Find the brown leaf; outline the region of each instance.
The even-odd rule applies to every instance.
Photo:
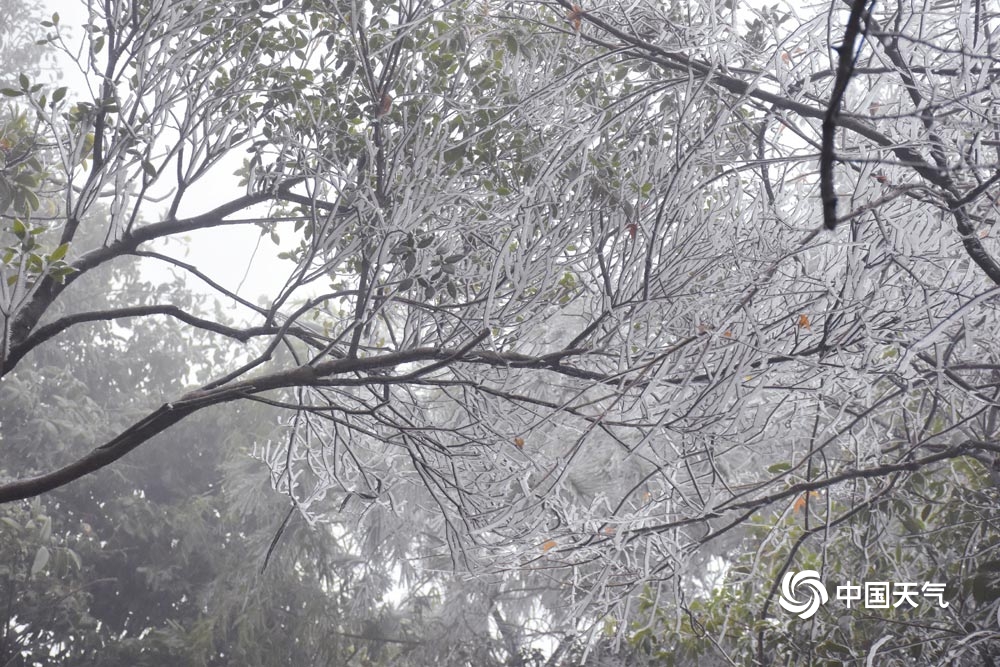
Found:
[[[572,25],[575,32],[579,33],[582,25],[582,19],[583,11],[579,5],[573,4],[567,15],[568,20]]]
[[[793,511],[799,512],[800,511],[804,511],[807,503],[807,498],[811,496],[814,499],[819,497],[819,493],[816,491],[810,491],[810,492],[801,494],[795,501],[793,505]]]

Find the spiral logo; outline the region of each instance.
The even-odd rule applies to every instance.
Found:
[[[813,570],[805,570],[797,573],[788,572],[783,576],[779,600],[779,604],[786,610],[797,615],[803,619],[808,619],[816,613],[821,605],[826,603],[829,598],[827,589],[821,580],[817,571]],[[807,588],[812,592],[806,601],[801,601],[795,597],[795,591],[801,586]]]

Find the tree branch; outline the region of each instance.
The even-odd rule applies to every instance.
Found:
[[[189,392],[176,401],[165,404],[112,439],[79,459],[55,471],[37,476],[0,484],[0,504],[32,497],[60,487],[113,463],[156,435],[203,408],[248,398],[264,392],[295,387],[329,386],[331,377],[366,372],[375,372],[419,361],[468,362],[490,363],[499,366],[517,365],[547,368],[572,375],[571,370],[557,363],[564,357],[577,351],[561,352],[554,355],[535,357],[507,353],[475,354],[470,350],[486,337],[481,335],[456,350],[433,347],[424,347],[388,353],[371,357],[332,359],[312,366],[306,365],[237,382],[226,386]],[[391,380],[380,374],[375,380],[380,384]],[[395,384],[406,384],[406,376],[393,379]],[[356,378],[345,378],[349,385]]]
[[[847,23],[843,42],[837,50],[839,56],[837,73],[829,103],[822,125],[820,164],[820,185],[824,224],[828,230],[834,230],[837,224],[836,205],[836,194],[834,184],[834,163],[835,159],[834,142],[837,123],[842,101],[854,69],[855,42],[861,31],[862,16],[867,0],[854,0]]]
[[[882,133],[857,117],[837,117],[836,126],[852,131],[891,151],[901,163],[911,168],[926,180],[945,191],[949,206],[953,210],[957,228],[966,252],[993,282],[1000,285],[1000,267],[976,236],[970,221],[959,203],[967,198],[960,196],[949,176],[938,167],[930,163],[916,150]],[[825,120],[828,110],[823,110],[756,88],[751,84],[732,76],[718,72],[712,65],[695,60],[681,53],[670,52],[658,46],[643,41],[611,25],[588,12],[579,12],[582,18],[637,49],[639,55],[669,70],[686,72],[707,78],[710,82],[732,93],[768,102],[777,108],[795,113],[803,117]],[[584,34],[583,39],[610,48],[617,46]],[[570,0],[556,0],[568,10],[574,11]],[[824,198],[824,224],[829,227],[827,203]],[[865,4],[860,0],[856,0],[854,7]]]
[[[855,469],[821,479],[793,484],[782,490],[766,496],[727,505],[724,503],[716,509],[697,516],[657,525],[638,528],[631,531],[630,538],[654,532],[661,532],[722,517],[728,512],[740,510],[754,511],[778,501],[813,491],[824,489],[846,481],[882,477],[905,471],[913,472],[930,464],[967,455],[975,443],[968,442],[950,447],[940,452],[918,459],[866,468]]]
[[[273,199],[279,195],[267,192],[242,196],[201,215],[182,220],[169,220],[144,226],[113,243],[86,253],[71,265],[75,272],[66,276],[63,283],[46,276],[29,304],[20,311],[12,329],[12,346],[24,341],[53,302],[66,288],[86,272],[122,255],[131,254],[143,243],[168,236],[221,226],[249,224],[246,220],[230,221],[224,218],[238,211]],[[291,187],[299,181],[294,180],[282,187]]]
[[[175,306],[166,304],[147,305],[108,310],[79,313],[62,318],[38,329],[20,344],[12,348],[8,357],[0,368],[0,375],[5,374],[15,367],[20,360],[33,349],[74,325],[89,322],[113,320],[154,315],[167,315],[198,328],[225,336],[243,342],[257,336],[272,335],[281,332],[283,327],[273,326],[238,328],[228,326],[192,315]],[[295,328],[287,332],[315,345],[319,345],[314,334],[302,329]]]

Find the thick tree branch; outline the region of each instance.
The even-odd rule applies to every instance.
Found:
[[[838,68],[828,107],[824,116],[822,126],[820,165],[820,185],[824,224],[827,229],[832,231],[837,226],[836,195],[834,183],[834,163],[836,158],[834,147],[835,134],[842,101],[854,69],[855,55],[855,43],[861,31],[862,17],[867,0],[854,0],[847,23],[843,42],[838,48]]]
[[[119,256],[134,253],[141,244],[157,239],[184,233],[228,225],[232,226],[250,224],[245,220],[226,220],[227,216],[255,205],[282,197],[288,189],[299,183],[302,179],[291,179],[276,193],[266,192],[244,195],[201,215],[181,220],[169,220],[146,225],[110,244],[86,253],[72,264],[75,272],[65,277],[62,283],[47,276],[28,305],[20,311],[12,329],[12,344],[16,346],[26,338],[58,296],[71,284],[85,273]]]
[[[384,371],[407,364],[423,361],[452,363],[463,362],[487,363],[504,367],[515,365],[523,367],[549,368],[573,376],[579,376],[579,370],[558,364],[563,358],[581,351],[560,352],[553,355],[533,357],[511,353],[475,353],[470,350],[487,337],[481,332],[472,341],[456,349],[423,347],[368,357],[335,359],[256,377],[215,388],[189,392],[176,401],[165,404],[112,439],[79,459],[55,471],[37,476],[0,484],[0,504],[28,498],[53,490],[113,463],[156,435],[196,412],[207,407],[249,398],[265,392],[296,387],[318,387],[338,384],[331,378],[360,373],[377,373],[376,384],[386,383],[405,384],[408,377],[419,378],[419,371],[396,378],[394,383],[384,375]],[[358,384],[358,379],[345,377],[345,384]]]
[[[283,328],[278,326],[263,326],[242,328],[232,327],[192,315],[173,305],[158,304],[80,313],[65,317],[39,328],[20,344],[12,348],[8,357],[0,368],[0,375],[7,373],[29,352],[72,326],[86,322],[107,321],[155,315],[167,315],[201,329],[243,342],[258,336],[272,335],[281,332]],[[293,328],[286,332],[320,347],[315,334],[299,328]]]

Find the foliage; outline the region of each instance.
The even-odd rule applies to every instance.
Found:
[[[753,517],[738,555],[709,589],[695,593],[685,605],[679,624],[672,609],[655,606],[647,594],[640,616],[654,620],[636,624],[629,641],[636,651],[654,656],[653,665],[709,664],[865,665],[876,659],[879,665],[933,664],[980,665],[996,654],[997,548],[996,491],[981,468],[958,461],[949,466],[926,469],[904,481],[894,498],[882,497],[862,506],[839,531],[831,533],[824,516],[847,509],[848,498],[797,500],[783,512]],[[812,568],[820,573],[831,599],[806,621],[785,613],[768,614],[778,603],[778,587],[761,586],[761,582],[779,582],[789,566],[794,572]],[[902,592],[897,583],[915,583],[913,598],[903,599],[890,593],[892,608],[869,608],[864,597],[864,582],[885,582],[891,572],[890,591]],[[919,591],[923,582],[945,583],[942,601]],[[849,586],[861,586],[859,600],[846,601]]]
[[[45,17],[42,3],[32,0],[1,0],[0,5],[0,25],[4,26],[0,39],[0,70],[0,87],[9,86],[8,79],[13,80],[20,72],[34,72],[53,64],[52,54],[41,47],[38,31],[38,24]]]
[[[457,655],[475,653],[476,664],[493,665],[505,651],[487,634],[471,636],[441,623],[446,597],[432,577],[410,583],[401,602],[389,598],[399,587],[383,558],[362,556],[350,538],[351,522],[311,530],[293,517],[269,559],[271,543],[289,504],[286,497],[262,494],[266,472],[250,458],[253,445],[271,437],[275,418],[266,406],[247,404],[230,411],[211,410],[181,425],[117,466],[24,505],[8,504],[0,513],[0,599],[4,600],[0,660],[5,664],[55,665],[64,664],[138,665],[309,664],[318,660],[367,665],[400,664],[463,664]],[[181,325],[161,319],[134,322],[123,328],[104,321],[59,337],[58,344],[36,352],[5,383],[0,406],[4,448],[11,458],[43,469],[78,443],[125,426],[155,396],[178,389],[178,369],[211,353],[211,346],[194,345]],[[157,289],[130,267],[100,277],[110,291],[89,291],[87,307],[121,308],[136,303]],[[178,284],[171,290],[189,311],[198,312],[198,300]],[[56,433],[60,447],[39,448],[34,444]]]
[[[51,90],[25,76],[12,89],[8,135],[48,152],[27,177],[5,163],[2,182],[59,194],[57,213],[41,215],[32,197],[10,195],[1,245],[16,251],[4,264],[2,389],[15,386],[24,361],[75,327],[168,316],[210,341],[226,336],[235,345],[198,368],[200,386],[191,392],[181,377],[155,392],[136,384],[131,424],[77,434],[95,448],[66,456],[49,444],[34,458],[14,458],[0,501],[24,500],[88,476],[203,411],[258,400],[282,411],[280,434],[257,448],[275,486],[313,524],[348,512],[369,522],[354,538],[367,558],[382,547],[388,568],[405,579],[439,569],[469,570],[542,592],[508,609],[523,619],[537,603],[552,622],[592,631],[604,620],[626,633],[640,592],[692,634],[702,631],[682,610],[704,593],[710,568],[756,573],[745,596],[700,602],[708,615],[723,601],[754,621],[755,641],[731,649],[758,663],[796,635],[769,601],[778,574],[812,562],[834,573],[902,579],[935,571],[972,599],[940,637],[923,628],[922,652],[979,651],[990,595],[992,514],[980,510],[997,454],[995,328],[1000,266],[992,228],[997,198],[995,92],[993,9],[955,12],[951,2],[921,11],[856,2],[792,11],[726,3],[650,2],[589,7],[569,2],[457,3],[201,2],[107,2],[86,26],[80,63],[90,73],[91,91]],[[160,242],[214,227],[257,230],[277,243],[288,270],[264,306],[250,302]],[[248,322],[197,315],[165,286],[134,305],[88,312],[75,309],[96,270],[134,255],[200,279]],[[983,542],[949,570],[924,553],[901,554],[912,532],[931,544],[941,535]],[[242,182],[226,197],[214,186],[209,204],[193,193],[201,183],[235,167]],[[826,504],[799,532],[783,523],[800,497]],[[852,657],[877,645],[852,616],[842,630]],[[50,44],[76,54],[60,21],[52,17]],[[887,623],[893,646],[905,645],[908,629]],[[776,527],[751,551],[744,543],[770,524]],[[106,204],[106,225],[87,214]],[[862,540],[866,517],[880,528]],[[731,641],[713,620],[714,641]],[[775,540],[782,529],[803,541]],[[405,521],[421,530],[393,533]]]

